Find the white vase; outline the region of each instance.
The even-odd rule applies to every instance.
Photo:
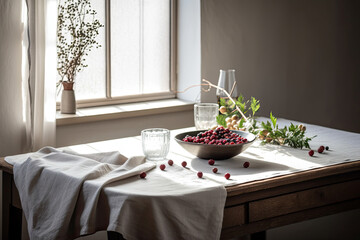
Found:
[[[69,90],[63,90],[62,93],[60,107],[60,111],[61,113],[70,114],[75,114],[76,112],[76,105],[75,94],[73,89]]]

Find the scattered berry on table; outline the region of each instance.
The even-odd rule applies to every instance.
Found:
[[[216,168],[214,168],[212,169],[213,173],[217,173],[218,171],[218,169]]]
[[[324,146],[320,146],[318,149],[318,153],[322,153],[324,150],[325,149]]]
[[[141,172],[140,174],[140,178],[145,178],[147,174],[145,173],[147,172]]]
[[[197,174],[198,177],[201,178],[203,177],[203,174],[200,170]]]
[[[223,176],[227,179],[229,179],[231,175],[229,174],[231,173],[227,173]]]
[[[209,159],[208,162],[209,165],[214,165],[215,161],[213,159]]]
[[[250,163],[248,162],[244,162],[243,166],[244,168],[248,168],[250,165]]]
[[[204,132],[200,132],[195,136],[191,136],[187,135],[181,140],[185,142],[190,142],[202,144],[215,145],[227,145],[242,144],[247,142],[248,140],[234,132],[233,132],[228,129],[221,126],[222,127],[218,127],[214,130],[209,130]]]
[[[161,170],[165,170],[166,167],[165,164],[161,164],[160,167]]]
[[[173,160],[168,160],[168,163],[171,167],[173,164]]]
[[[329,150],[329,146],[327,146],[324,148],[328,151]]]
[[[187,165],[187,162],[185,161],[184,161],[180,164],[184,167],[188,166]]]
[[[309,156],[313,156],[314,155],[314,151],[312,150],[311,150],[308,152]]]

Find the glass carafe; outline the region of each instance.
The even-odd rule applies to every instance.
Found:
[[[218,83],[218,87],[222,88],[223,89],[227,92],[235,101],[239,96],[237,88],[237,84],[235,76],[235,71],[234,69],[231,69],[227,70],[220,70],[220,73]],[[217,97],[217,101],[219,105],[219,103],[222,98],[226,100],[227,101],[229,100],[228,96],[222,90],[218,89],[217,89],[216,93]]]

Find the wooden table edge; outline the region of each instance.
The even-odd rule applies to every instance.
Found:
[[[10,164],[6,162],[4,157],[0,157],[0,170],[1,170],[8,173],[13,174],[13,166]]]
[[[360,171],[360,160],[355,160],[357,161],[345,162],[329,166],[322,167],[301,171],[273,177],[269,178],[242,183],[235,185],[226,187],[228,197],[246,193],[260,190],[265,188],[271,188],[281,186],[286,184],[295,183],[306,181],[321,177],[325,177],[330,176],[335,174],[339,174],[356,171]],[[8,173],[13,174],[13,166],[5,161],[4,157],[0,157],[0,169]]]
[[[284,185],[312,180],[318,178],[325,177],[333,175],[346,173],[360,170],[360,160],[355,160],[357,161],[339,163],[334,165],[305,170],[301,171],[273,177],[259,180],[252,181],[231,186],[226,187],[228,197],[255,191],[261,190],[265,188],[271,188],[278,187]]]

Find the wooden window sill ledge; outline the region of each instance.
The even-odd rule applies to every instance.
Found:
[[[177,99],[168,99],[166,100],[161,100],[144,102],[124,104],[113,105],[97,107],[81,108],[77,110],[76,114],[61,114],[60,111],[57,111],[56,116],[56,125],[58,126],[83,123],[100,121],[117,119],[134,117],[160,114],[176,112],[183,111],[189,111],[193,109],[193,102],[190,102]]]

